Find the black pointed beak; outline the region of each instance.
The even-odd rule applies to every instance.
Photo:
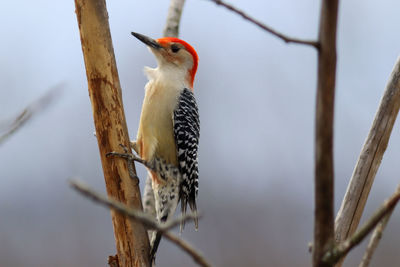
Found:
[[[142,42],[150,47],[155,49],[159,49],[163,47],[155,40],[144,35],[138,33],[132,32],[131,33],[131,34]]]

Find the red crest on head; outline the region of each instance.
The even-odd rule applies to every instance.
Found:
[[[191,87],[193,88],[194,79],[195,77],[198,65],[198,58],[199,60],[197,53],[193,47],[191,45],[184,41],[178,38],[172,37],[165,37],[157,39],[157,41],[160,45],[164,46],[165,44],[173,42],[174,43],[179,43],[183,45],[188,52],[192,55],[193,61],[193,67],[189,71],[191,79]]]

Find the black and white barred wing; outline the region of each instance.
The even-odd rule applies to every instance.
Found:
[[[193,92],[186,88],[185,88],[179,97],[177,106],[174,111],[174,131],[180,172],[182,178],[180,190],[180,198],[182,211],[183,215],[186,211],[187,203],[195,214],[197,210],[196,204],[196,200],[198,189],[198,147],[200,131],[200,126],[198,108]],[[197,219],[195,219],[195,225],[197,230]]]

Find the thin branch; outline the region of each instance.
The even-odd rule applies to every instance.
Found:
[[[394,208],[392,208],[386,215],[378,224],[375,228],[372,234],[369,242],[364,255],[360,264],[359,267],[368,267],[370,263],[373,254],[383,234],[383,232],[393,212]]]
[[[89,188],[86,184],[80,181],[73,180],[69,181],[69,182],[72,187],[79,192],[85,196],[100,204],[104,205],[110,208],[128,216],[129,218],[134,219],[139,221],[148,228],[163,232],[167,231],[179,225],[182,221],[186,221],[191,220],[195,218],[195,214],[187,214],[178,219],[175,219],[162,224],[159,224],[153,217],[146,213],[140,210],[135,210],[130,208],[118,201],[111,199],[105,197]]]
[[[288,43],[293,43],[312,46],[318,49],[319,49],[320,44],[316,41],[299,39],[290,37],[279,32],[264,24],[258,20],[255,19],[248,15],[244,12],[242,10],[238,9],[232,5],[220,0],[208,0],[218,5],[222,6],[235,13],[239,15],[244,19],[256,25],[262,29],[279,38],[285,42]]]
[[[5,133],[0,135],[0,145],[6,141],[10,137],[35,115],[49,106],[59,94],[61,89],[64,86],[61,84],[52,88],[37,100],[25,107],[23,111],[18,114],[12,121],[12,122],[5,126],[0,127],[5,128]],[[1,129],[0,131],[4,131]]]
[[[163,33],[164,36],[169,37],[178,37],[179,35],[179,31],[180,21],[182,13],[185,0],[171,0],[168,12],[166,24]]]
[[[394,124],[400,108],[400,56],[393,69],[389,79],[384,93],[375,116],[374,120],[355,167],[340,208],[336,217],[335,224],[335,239],[337,243],[343,242],[356,231],[358,225],[364,209],[371,188],[385,151],[387,147]]]
[[[87,185],[79,181],[70,181],[69,183],[73,188],[86,197],[87,197],[98,203],[116,211],[126,216],[131,219],[136,220],[143,224],[146,228],[155,230],[161,233],[164,237],[168,239],[190,255],[196,263],[197,262],[200,266],[211,266],[203,256],[189,244],[178,237],[169,232],[169,230],[179,225],[183,219],[183,222],[194,218],[195,214],[188,214],[178,219],[167,222],[164,224],[160,224],[156,221],[149,215],[139,210],[134,210],[119,202],[105,197],[89,188]]]
[[[319,31],[319,38],[320,48],[318,51],[318,75],[317,86],[316,109],[315,151],[315,212],[314,231],[313,254],[313,267],[332,266],[322,261],[323,255],[333,246],[334,234],[334,211],[333,207],[334,199],[334,193],[333,142],[334,107],[335,89],[336,67],[336,38],[338,7],[338,0],[332,0],[328,1],[322,1]]]
[[[165,238],[171,241],[171,242],[175,244],[187,253],[192,256],[193,260],[199,264],[200,266],[209,267],[212,265],[197,251],[188,243],[182,239],[175,235],[170,232],[164,232],[163,234]]]
[[[385,216],[392,212],[394,208],[400,199],[400,187],[399,185],[396,191],[390,198],[385,201],[382,205],[371,217],[355,234],[343,242],[338,244],[331,250],[326,253],[323,258],[324,262],[328,263],[333,264],[337,262],[347,254],[350,250],[361,242],[375,227]]]

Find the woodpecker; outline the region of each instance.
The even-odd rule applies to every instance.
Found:
[[[145,93],[136,141],[132,141],[132,147],[146,164],[152,184],[154,194],[156,215],[159,222],[164,223],[172,217],[180,200],[182,215],[186,214],[187,204],[195,215],[194,223],[197,231],[198,225],[196,199],[198,191],[198,149],[200,130],[199,113],[193,89],[193,85],[198,65],[198,56],[194,48],[186,42],[180,39],[171,37],[160,38],[155,40],[141,34],[132,31],[132,35],[148,46],[149,50],[154,54],[158,65],[156,68],[144,67],[149,81],[145,86]],[[153,261],[161,237],[160,233],[152,233],[150,258]]]

